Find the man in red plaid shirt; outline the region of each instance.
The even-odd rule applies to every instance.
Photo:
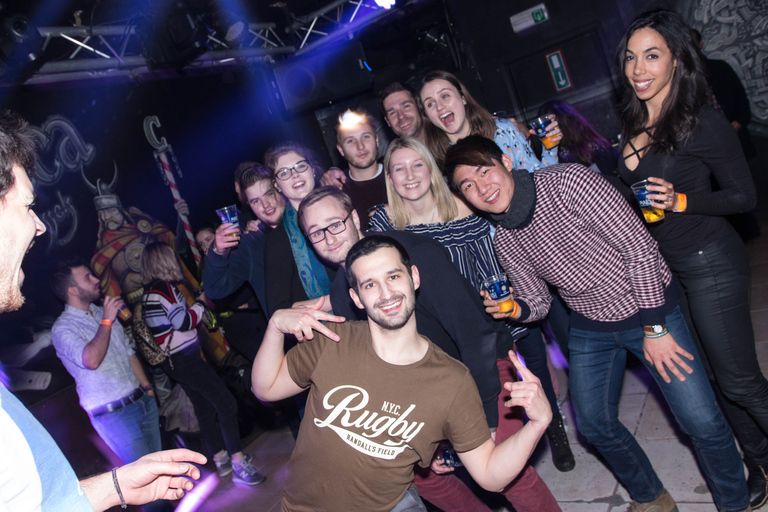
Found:
[[[634,501],[632,510],[675,511],[677,507],[634,437],[618,419],[618,405],[628,351],[643,361],[660,387],[682,430],[690,437],[718,509],[734,511],[748,510],[749,498],[742,463],[729,427],[716,405],[715,398],[699,356],[679,308],[677,288],[655,242],[623,197],[602,176],[579,164],[558,164],[530,174],[525,169],[513,170],[511,159],[492,141],[479,136],[469,136],[448,149],[444,170],[451,184],[464,198],[498,224],[493,246],[509,280],[514,296],[513,308],[501,314],[494,301],[486,300],[487,310],[496,318],[510,317],[527,323],[544,318],[552,301],[546,283],[554,285],[572,310],[570,336],[570,387],[581,433],[607,460]]]

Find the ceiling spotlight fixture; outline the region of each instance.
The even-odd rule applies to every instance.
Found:
[[[375,0],[375,3],[379,6],[387,10],[394,6],[396,2],[396,0]]]
[[[0,74],[4,79],[17,80],[22,82],[37,71],[43,65],[42,52],[42,38],[38,30],[30,24],[25,16],[18,14],[4,18],[0,24]]]

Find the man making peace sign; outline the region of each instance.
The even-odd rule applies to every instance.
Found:
[[[524,381],[504,384],[510,395],[507,406],[523,406],[530,420],[520,431],[497,446],[492,440],[475,383],[465,366],[450,357],[416,331],[415,294],[420,284],[418,268],[411,265],[407,251],[395,240],[382,236],[367,236],[350,248],[345,265],[353,302],[367,313],[368,322],[344,322],[344,318],[320,311],[322,298],[314,306],[277,311],[272,317],[253,367],[253,391],[260,400],[276,401],[310,389],[306,412],[289,466],[282,504],[283,510],[348,510],[395,511],[426,510],[412,487],[413,465],[429,466],[439,441],[450,440],[470,474],[483,488],[499,492],[521,471],[553,416],[539,381],[510,352],[510,357]],[[283,350],[283,335],[292,333],[301,343],[285,354]]]

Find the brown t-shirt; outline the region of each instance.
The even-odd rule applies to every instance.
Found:
[[[291,349],[287,355],[287,366],[293,380],[301,387],[311,386],[295,450],[289,462],[282,503],[283,511],[337,511],[354,510],[387,511],[393,508],[412,484],[414,462],[428,467],[439,441],[449,438],[458,452],[473,450],[491,438],[475,383],[466,367],[430,342],[426,355],[418,362],[402,366],[389,364],[375,354],[367,322],[347,322],[342,324],[325,324],[342,338],[338,344],[317,332],[315,338]]]

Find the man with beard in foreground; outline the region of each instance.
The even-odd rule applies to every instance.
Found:
[[[427,511],[412,485],[414,464],[428,467],[439,442],[444,439],[450,440],[470,474],[484,489],[501,491],[524,469],[531,454],[553,416],[539,381],[510,352],[509,356],[524,381],[504,384],[510,395],[507,406],[523,406],[530,420],[522,429],[497,446],[491,438],[476,385],[467,368],[418,333],[414,314],[420,277],[403,246],[392,238],[376,235],[363,238],[348,251],[344,267],[350,285],[349,294],[358,308],[366,310],[368,321],[350,322],[321,310],[323,297],[311,306],[275,311],[253,367],[253,391],[260,400],[277,401],[311,389],[295,450],[289,463],[281,510],[318,510]],[[283,347],[284,334],[293,334],[301,343],[285,354]]]

